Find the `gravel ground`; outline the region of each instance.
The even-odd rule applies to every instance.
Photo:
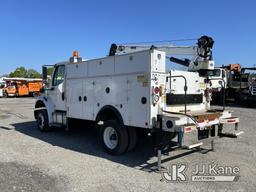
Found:
[[[171,152],[168,156],[164,156],[164,166],[168,167],[172,164],[184,163],[188,165],[187,175],[189,180],[185,182],[167,182],[163,180],[161,174],[153,170],[156,161],[150,138],[145,138],[141,139],[135,151],[126,154],[122,156],[114,157],[107,154],[103,151],[99,143],[98,135],[98,131],[92,127],[85,125],[86,129],[74,128],[69,132],[60,129],[47,133],[42,133],[37,130],[35,122],[33,118],[33,108],[35,100],[31,98],[0,98],[0,192],[19,191],[72,191],[144,191],[237,191],[256,191],[256,165],[255,161],[256,153],[256,125],[255,121],[256,115],[256,109],[252,108],[232,107],[228,107],[233,110],[235,115],[240,117],[240,130],[246,132],[237,139],[226,138],[218,139],[215,143],[216,152],[207,152],[207,150],[197,151],[193,151],[179,150]],[[240,170],[238,181],[234,182],[191,182],[191,173],[197,163],[202,164],[216,163],[219,165],[238,166]],[[205,146],[206,149],[211,146]]]

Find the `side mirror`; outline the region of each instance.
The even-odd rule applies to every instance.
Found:
[[[47,67],[45,66],[43,66],[42,69],[43,80],[46,81],[47,79]]]

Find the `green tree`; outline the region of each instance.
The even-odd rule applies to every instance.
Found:
[[[41,78],[41,74],[35,70],[33,69],[28,69],[26,73],[26,76],[24,77],[31,78]]]
[[[54,67],[51,67],[47,68],[47,75],[51,75],[53,73]]]
[[[24,68],[26,67],[19,67],[14,70],[16,71],[11,72],[9,75],[9,77],[25,77],[27,72],[28,71]]]
[[[41,78],[41,74],[40,73],[33,69],[27,69],[24,67],[19,67],[17,68],[12,72],[9,74],[9,77],[16,77],[31,78]]]

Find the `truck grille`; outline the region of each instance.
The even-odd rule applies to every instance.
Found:
[[[251,86],[251,93],[252,95],[256,95],[256,86]]]

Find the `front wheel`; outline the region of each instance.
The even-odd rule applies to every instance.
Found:
[[[105,122],[104,123],[100,130],[100,136],[101,142],[108,153],[112,155],[119,155],[123,153],[127,150],[128,144],[128,132],[126,128],[122,125],[117,122],[118,121],[113,120],[109,120]]]
[[[40,131],[45,132],[50,130],[48,118],[47,111],[45,110],[39,110],[37,113],[37,126]]]

